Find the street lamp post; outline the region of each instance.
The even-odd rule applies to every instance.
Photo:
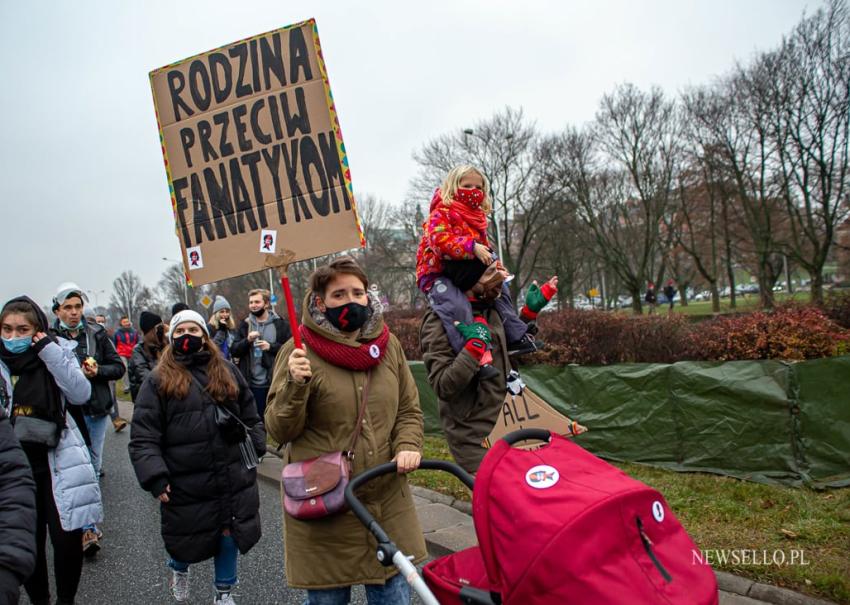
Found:
[[[181,283],[183,294],[184,303],[188,306],[188,287],[185,281],[185,275],[184,279]],[[162,260],[174,263],[182,266],[182,261],[180,261],[166,257],[162,257]]]
[[[95,300],[95,308],[99,308],[99,294],[105,294],[105,289],[102,289],[98,290],[87,290],[87,293],[93,296]]]
[[[497,211],[498,207],[496,198],[493,187],[493,181],[485,172],[485,176],[490,183],[490,190],[493,201],[493,214],[495,226],[495,231],[498,257],[504,263],[502,251],[502,242],[499,216]],[[486,145],[486,140],[475,132],[473,128],[467,128],[463,130],[464,136],[474,136]],[[503,138],[507,141],[513,138],[513,134],[509,133]],[[507,208],[503,202],[502,207],[505,213],[505,218],[507,218]]]

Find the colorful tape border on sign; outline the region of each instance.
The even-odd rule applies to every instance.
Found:
[[[222,46],[179,60],[149,72],[149,78],[163,157],[175,225],[175,235],[179,238],[179,225],[176,204],[176,196],[173,188],[171,170],[164,142],[164,134],[154,88],[154,77],[163,71],[196,58],[245,42],[261,38],[274,32],[288,30],[307,26],[311,28],[314,46],[325,92],[329,112],[334,131],[340,163],[343,169],[343,178],[350,197],[360,240],[361,247],[365,247],[366,241],[354,196],[349,164],[342,135],[338,116],[333,99],[326,67],[319,39],[317,24],[314,17],[306,20],[222,45]],[[181,253],[184,269],[184,276],[188,285],[192,287],[192,281],[188,271],[185,257]]]
[[[316,19],[310,19],[304,23],[312,23],[313,41],[326,95],[327,104],[334,130],[338,153],[343,172],[343,176],[351,201],[360,240],[361,247],[365,247],[366,242],[355,200],[349,164],[342,134],[339,120],[332,94],[326,67],[320,43]]]

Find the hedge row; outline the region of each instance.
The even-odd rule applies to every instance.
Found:
[[[690,322],[681,314],[634,317],[626,314],[595,311],[566,310],[540,314],[540,338],[548,345],[544,351],[525,357],[524,363],[597,365],[635,362],[670,363],[681,361],[718,361],[768,359],[803,360],[850,353],[850,296],[830,297],[823,307],[794,305],[783,306],[771,312],[757,312],[718,317],[696,323]],[[421,312],[405,311],[388,313],[387,319],[391,329],[400,340],[409,359],[421,359],[418,332]]]

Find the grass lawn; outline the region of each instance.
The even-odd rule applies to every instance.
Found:
[[[736,298],[736,308],[732,310],[729,304],[730,298],[720,298],[720,313],[753,311],[758,309],[760,301],[759,296],[756,292],[755,294],[739,294]],[[711,301],[689,301],[687,306],[680,305],[677,297],[673,312],[688,315],[712,315],[712,306]],[[787,302],[791,300],[801,303],[807,303],[810,299],[810,292],[806,290],[798,290],[792,295],[782,292],[775,293],[775,299],[778,303]],[[658,305],[657,313],[667,313],[667,305]]]
[[[802,551],[802,561],[807,565],[750,565],[714,564],[714,568],[762,582],[780,586],[850,605],[850,489],[822,491],[769,486],[701,473],[679,473],[636,464],[618,463],[617,466],[633,477],[659,490],[702,551],[721,549],[755,549],[759,554],[765,550],[769,559],[780,549],[789,561],[793,550]],[[457,480],[445,473],[421,471],[410,476],[412,483],[468,501],[471,495]],[[444,439],[426,436],[425,458],[451,459]]]

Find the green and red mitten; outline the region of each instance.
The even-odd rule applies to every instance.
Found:
[[[455,327],[459,331],[466,341],[464,348],[478,360],[481,360],[488,350],[491,343],[492,336],[488,324],[481,322],[475,321],[470,324],[456,322]]]
[[[538,314],[546,305],[551,299],[557,291],[557,287],[546,281],[541,288],[535,282],[531,285],[526,296],[525,304],[520,312],[521,317],[529,321],[535,320]]]

